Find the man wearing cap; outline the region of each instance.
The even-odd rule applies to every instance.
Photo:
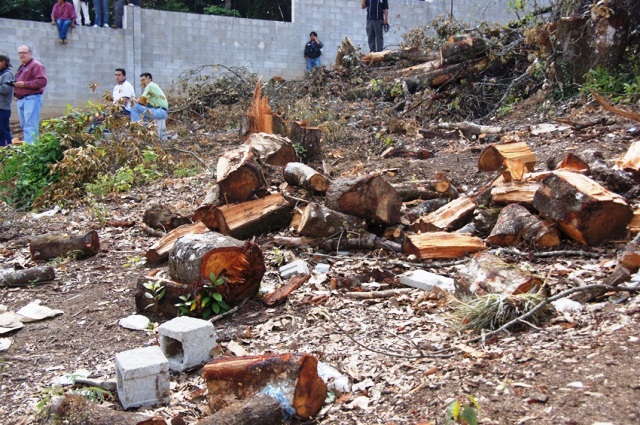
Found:
[[[42,95],[47,84],[47,80],[45,67],[38,61],[33,58],[32,50],[29,46],[23,45],[18,48],[18,52],[21,64],[17,71],[15,76],[14,95],[17,100],[17,107],[20,121],[23,132],[23,140],[28,143],[33,143],[38,137],[40,113],[42,105]]]
[[[13,85],[14,77],[10,70],[11,66],[9,57],[0,53],[0,147],[10,145],[12,138],[10,128],[11,105],[14,89]]]
[[[378,52],[382,51],[384,46],[383,39],[384,29],[383,31],[383,26],[388,24],[388,12],[389,8],[388,4],[388,0],[361,0],[361,5],[362,9],[366,9],[367,20],[366,27],[369,48],[371,52]]]
[[[131,109],[131,121],[134,122],[140,121],[141,118],[146,121],[161,120],[166,119],[168,115],[168,102],[166,96],[157,84],[152,81],[152,75],[149,73],[142,73],[140,76],[140,83],[144,90],[142,95]]]

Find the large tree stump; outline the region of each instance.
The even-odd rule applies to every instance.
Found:
[[[403,250],[407,253],[416,255],[421,259],[454,259],[473,253],[487,249],[481,239],[466,234],[458,233],[436,232],[429,232],[415,235],[406,235],[403,246]]]
[[[202,222],[197,222],[192,224],[186,224],[175,229],[165,235],[154,243],[146,252],[146,258],[149,263],[154,264],[158,264],[167,261],[169,257],[169,254],[177,239],[188,234],[201,234],[209,232],[209,228]]]
[[[290,354],[268,354],[256,356],[234,357],[223,357],[215,359],[204,366],[203,375],[207,385],[209,406],[213,412],[220,410],[230,403],[237,402],[261,391],[267,385],[282,389],[299,417],[307,419],[318,413],[324,402],[327,391],[326,385],[318,375],[316,358],[307,354],[288,353]]]
[[[292,207],[290,203],[283,195],[278,193],[254,200],[245,202],[238,204],[229,204],[215,208],[214,212],[215,220],[219,228],[220,233],[240,239],[247,239],[253,236],[282,229],[287,227],[291,220],[291,213]]]
[[[276,166],[285,166],[290,162],[295,161],[296,153],[291,141],[285,137],[273,134],[263,133],[255,133],[249,135],[245,143],[253,148],[258,154],[262,162],[268,164]]]
[[[217,182],[220,189],[221,197],[226,203],[243,202],[250,199],[260,192],[266,189],[267,184],[263,174],[262,169],[257,160],[257,152],[250,145],[243,145],[239,147],[228,151],[219,158],[217,166]]]
[[[524,207],[518,204],[511,204],[503,208],[498,218],[497,222],[486,241],[489,245],[500,246],[516,246],[523,242],[528,242],[535,248],[546,248],[555,247],[560,244],[560,235],[555,223],[547,220],[541,220],[532,214]]]
[[[594,181],[583,175],[564,171],[557,171],[547,176],[542,182],[543,186],[535,194],[533,204],[543,215],[557,223],[562,231],[573,239],[585,245],[596,245],[613,239],[622,235],[633,216],[632,209],[621,196],[609,191]]]
[[[511,143],[495,145],[491,145],[483,150],[479,158],[478,163],[478,169],[481,171],[496,171],[501,168],[506,160],[516,160],[522,163],[529,172],[533,171],[536,160],[536,156],[525,142],[518,142],[516,143]]]
[[[376,223],[387,225],[397,224],[400,219],[401,200],[395,189],[379,175],[371,175],[369,176],[335,180],[327,191],[325,204],[329,208],[341,212],[370,220]]]
[[[300,149],[303,162],[312,162],[322,158],[321,138],[322,134],[319,128],[309,126],[305,121],[296,121],[291,123],[291,126],[289,132],[289,139],[296,145],[300,146]]]
[[[455,230],[461,227],[468,222],[477,206],[475,202],[470,198],[459,198],[450,202],[437,210],[419,218],[411,226],[411,230],[418,232],[423,232],[446,231]]]
[[[326,238],[334,236],[343,232],[354,231],[363,226],[363,220],[357,217],[334,211],[322,205],[312,202],[307,205],[303,212],[298,228],[298,233],[303,236],[307,236],[317,238]]]
[[[9,287],[30,286],[46,282],[52,282],[55,278],[55,272],[52,266],[43,266],[41,267],[35,267],[21,270],[9,269],[0,269],[0,287]]]
[[[224,407],[213,414],[205,417],[196,422],[196,425],[278,425],[284,423],[284,415],[281,407],[279,403],[275,398],[263,393],[258,393],[250,396],[243,400]]]
[[[325,193],[330,185],[330,180],[322,174],[318,172],[314,169],[302,163],[296,162],[289,162],[284,169],[284,178],[287,183],[296,186],[300,186],[310,191],[318,193]]]
[[[89,257],[97,254],[100,249],[99,237],[96,231],[90,231],[84,235],[78,236],[51,235],[35,237],[31,240],[30,247],[31,256],[35,260],[47,260],[60,257],[73,257],[77,259]]]

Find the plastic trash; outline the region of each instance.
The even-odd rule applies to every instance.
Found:
[[[262,393],[270,396],[276,399],[280,404],[284,414],[284,419],[287,420],[295,414],[295,410],[286,396],[282,388],[276,388],[271,385],[267,385],[261,392]]]

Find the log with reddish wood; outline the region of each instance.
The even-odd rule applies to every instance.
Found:
[[[55,278],[55,272],[53,267],[49,266],[42,266],[40,267],[34,267],[20,270],[12,269],[0,269],[0,287],[36,286],[41,283],[52,282]]]
[[[556,225],[552,222],[547,220],[541,220],[524,207],[514,203],[503,208],[498,218],[497,222],[486,241],[487,244],[497,246],[516,246],[524,242],[531,244],[535,249],[557,247],[560,243],[560,235]]]
[[[290,124],[289,135],[289,139],[293,142],[294,146],[298,145],[300,148],[302,160],[305,162],[310,162],[322,159],[323,155],[322,154],[321,141],[322,133],[320,129],[316,127],[309,126],[307,122],[301,121],[295,121]]]
[[[331,209],[348,214],[367,219],[379,224],[390,225],[399,223],[400,219],[401,198],[392,186],[379,175],[370,175],[362,177],[337,179],[332,183],[327,192],[325,205]]]
[[[214,210],[214,216],[220,233],[231,236],[238,239],[247,239],[253,236],[285,228],[289,225],[291,218],[292,204],[281,194],[277,193],[253,200],[237,204],[230,204],[217,207]]]
[[[177,240],[169,258],[169,272],[172,280],[199,288],[210,281],[211,272],[217,277],[225,277],[225,284],[216,288],[226,301],[232,303],[238,302],[256,293],[266,269],[262,253],[259,247],[253,242],[243,242],[216,232],[210,232],[205,234],[195,235],[185,235]]]
[[[242,145],[237,148],[226,151],[218,160],[217,169],[217,182],[219,187],[222,200],[226,203],[243,202],[250,199],[266,190],[267,184],[260,165],[258,162],[258,154],[250,145]]]
[[[500,184],[497,181],[491,189],[491,201],[497,204],[504,204],[517,203],[528,206],[532,206],[534,197],[537,190],[541,187],[541,183],[535,180],[517,181],[506,182],[502,179]]]
[[[507,263],[495,255],[485,252],[475,255],[469,263],[457,267],[459,279],[457,281],[457,291],[464,295],[469,294],[475,294],[480,295],[488,293],[497,293],[515,295],[539,290],[542,286],[543,282],[542,278],[520,268],[513,264]]]
[[[487,249],[481,239],[464,233],[433,232],[421,233],[423,234],[406,235],[404,240],[403,249],[406,253],[415,255],[421,259],[454,259],[473,253]]]
[[[317,238],[324,238],[336,236],[343,232],[355,231],[359,228],[363,227],[363,219],[335,211],[314,202],[312,202],[307,205],[302,214],[297,230],[300,235]]]
[[[588,175],[592,172],[591,171],[589,165],[578,156],[572,153],[568,153],[563,159],[556,167],[556,169],[559,169],[581,173]]]
[[[536,156],[525,142],[517,142],[513,143],[491,145],[484,149],[479,158],[478,163],[478,169],[481,171],[496,171],[504,165],[505,160],[517,160],[522,163],[529,172],[533,171],[536,160]]]
[[[53,397],[51,401],[43,411],[40,423],[45,424],[106,425],[104,424],[121,425],[154,425],[167,424],[164,420],[160,418],[153,419],[145,415],[138,413],[115,410],[90,401],[85,397],[68,393],[59,397]]]
[[[262,299],[263,304],[272,307],[281,304],[293,291],[297,289],[311,277],[307,274],[302,274],[294,276],[288,280],[285,284],[278,288],[274,291],[264,296]]]
[[[197,208],[193,214],[192,219],[195,222],[193,223],[200,222],[210,230],[217,231],[219,227],[215,217],[215,210],[218,204],[206,204]]]
[[[47,260],[60,257],[72,257],[76,259],[84,258],[96,255],[100,249],[99,237],[96,231],[91,231],[83,235],[77,236],[55,235],[39,236],[32,239],[30,245],[30,251],[31,255],[34,260]]]
[[[191,219],[172,212],[168,206],[163,204],[154,204],[145,211],[143,217],[143,223],[153,229],[160,230],[166,233],[180,226],[191,223]]]
[[[284,169],[284,178],[287,183],[296,186],[300,186],[310,191],[318,193],[325,193],[329,187],[330,181],[328,178],[311,167],[302,163],[296,162],[289,162]]]
[[[318,413],[324,402],[327,392],[327,386],[318,375],[317,366],[318,362],[316,358],[307,354],[290,353],[286,354],[268,354],[255,356],[235,357],[223,357],[215,359],[204,366],[203,375],[207,385],[209,406],[212,412],[220,410],[229,404],[246,398],[261,391],[268,385],[282,390],[299,417],[307,419]]]
[[[450,231],[458,229],[468,222],[477,206],[475,202],[472,198],[459,198],[452,201],[435,211],[424,216],[419,217],[410,227],[412,231],[419,232]]]
[[[546,217],[556,222],[564,233],[573,239],[585,245],[594,245],[606,242],[622,235],[633,216],[633,210],[622,197],[608,190],[589,178],[580,174],[563,171],[555,171],[542,180],[542,186],[535,194],[533,203],[534,207]]]
[[[155,242],[146,252],[146,258],[149,263],[154,264],[158,264],[167,261],[169,257],[169,254],[177,239],[187,234],[201,234],[209,232],[209,228],[202,222],[198,222],[190,224],[186,224],[177,228],[166,234],[160,239]]]
[[[278,166],[285,166],[290,162],[295,161],[296,153],[291,140],[283,136],[265,133],[254,133],[249,135],[244,143],[254,148],[258,154],[260,159],[263,163]]]
[[[234,403],[222,408],[213,414],[205,417],[197,421],[195,425],[279,425],[285,423],[283,411],[279,402],[272,396],[262,393],[256,393],[239,402]]]

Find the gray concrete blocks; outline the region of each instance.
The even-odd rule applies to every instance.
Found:
[[[118,396],[124,409],[143,406],[161,404],[170,404],[170,390],[168,362],[159,346],[148,346],[119,353],[115,356]]]
[[[296,275],[303,274],[309,274],[309,269],[307,263],[303,260],[299,259],[280,267],[279,271],[283,279],[288,279]]]
[[[176,371],[181,371],[199,365],[208,361],[210,357],[210,351],[217,345],[216,334],[213,324],[209,321],[183,316],[173,319],[159,326],[158,331],[160,343],[160,348],[168,360],[170,369]]]

